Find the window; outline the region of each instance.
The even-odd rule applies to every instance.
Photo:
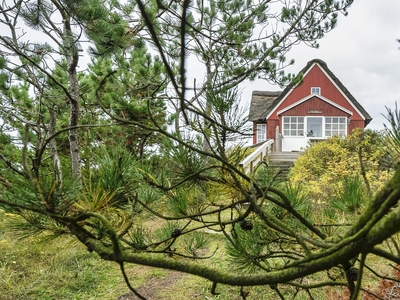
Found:
[[[266,124],[257,124],[256,141],[256,143],[258,143],[262,142],[266,140]]]
[[[311,87],[311,94],[315,94],[320,95],[320,91],[321,91],[320,87]]]
[[[286,136],[303,136],[304,134],[304,117],[283,117],[283,135]]]
[[[321,117],[308,117],[307,120],[307,136],[310,137],[322,137],[323,128],[322,124],[323,122],[323,118]]]
[[[342,137],[346,136],[347,130],[346,131],[347,118],[345,117],[326,117],[325,120],[325,136],[328,137],[338,135]]]

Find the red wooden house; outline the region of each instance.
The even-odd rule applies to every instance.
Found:
[[[269,139],[275,139],[275,151],[299,151],[307,146],[310,142],[313,143],[335,135],[344,136],[350,134],[354,128],[365,128],[372,119],[365,110],[356,100],[339,80],[328,68],[325,62],[316,58],[308,63],[301,72],[303,78],[300,83],[292,83],[281,92],[253,91],[249,118],[253,123],[254,132],[253,145]]]

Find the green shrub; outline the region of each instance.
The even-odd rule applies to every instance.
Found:
[[[297,160],[289,175],[290,181],[296,185],[303,185],[312,198],[322,203],[327,201],[334,195],[343,188],[343,181],[347,178],[353,178],[361,175],[365,180],[360,180],[360,184],[365,184],[367,189],[371,191],[378,191],[390,177],[393,171],[394,164],[385,146],[384,137],[382,134],[376,131],[358,129],[345,138],[337,136],[328,139],[308,148]]]

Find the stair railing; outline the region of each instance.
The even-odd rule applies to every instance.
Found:
[[[274,141],[273,139],[269,139],[257,147],[256,150],[249,155],[243,160],[238,164],[243,168],[243,169],[245,173],[252,173],[254,169],[260,162],[269,160],[269,156],[272,151],[273,147]]]

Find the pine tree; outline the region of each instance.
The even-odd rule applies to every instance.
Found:
[[[24,216],[31,234],[44,231],[56,234],[70,234],[102,258],[119,263],[123,272],[125,262],[181,271],[208,279],[212,282],[212,292],[216,292],[218,283],[240,286],[266,285],[282,296],[281,289],[289,286],[304,290],[312,297],[312,288],[335,284],[331,274],[339,270],[341,285],[347,285],[354,300],[360,291],[367,255],[372,253],[389,262],[399,264],[399,257],[381,246],[382,241],[389,243],[389,249],[398,249],[395,237],[400,227],[399,209],[400,174],[398,169],[381,190],[373,194],[360,212],[350,208],[349,224],[320,224],[309,197],[302,187],[279,185],[261,176],[265,163],[256,167],[255,175],[243,173],[238,164],[249,153],[238,141],[246,133],[245,118],[240,109],[240,82],[261,78],[283,85],[292,80],[301,80],[283,72],[291,47],[301,42],[317,47],[320,38],[335,27],[339,13],[345,14],[352,1],[295,1],[287,6],[280,2],[262,1],[256,4],[251,1],[140,1],[128,2],[88,0],[59,2],[43,1],[17,2],[14,6],[1,6],[1,23],[7,24],[8,32],[1,36],[0,78],[1,108],[0,204],[3,210]],[[198,264],[199,257],[212,262],[213,256],[202,255],[200,250],[209,247],[204,230],[223,233],[224,247],[208,249],[223,252],[229,272],[213,264]],[[49,41],[22,38],[21,23],[47,37]],[[199,60],[202,69],[195,74],[196,82],[188,82],[192,59]],[[397,142],[398,122],[397,114],[389,114],[393,142]],[[88,47],[91,59],[88,69],[80,71],[80,58]],[[155,231],[140,221],[148,214],[161,225]],[[312,276],[322,280],[314,285],[304,283]],[[327,211],[328,220],[339,221],[339,216]],[[129,287],[135,292],[124,273]]]

